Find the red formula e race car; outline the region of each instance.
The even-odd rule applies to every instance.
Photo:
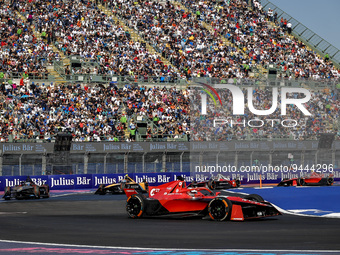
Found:
[[[240,187],[241,183],[240,180],[236,179],[237,180],[230,180],[226,177],[221,174],[217,174],[216,176],[213,176],[208,180],[201,182],[193,182],[187,187],[194,187],[192,188],[199,187],[206,187],[212,190],[217,189],[223,189],[236,188]]]
[[[313,172],[312,174],[302,177],[298,178],[284,179],[277,185],[280,186],[325,186],[329,186],[333,185],[334,181],[334,178],[332,174],[331,174],[327,176]]]
[[[127,196],[126,211],[131,218],[140,218],[144,216],[188,217],[193,217],[197,216],[204,217],[209,215],[211,219],[218,221],[228,220],[241,221],[248,219],[276,216],[281,214],[271,203],[265,202],[261,196],[255,194],[246,196],[244,198],[235,196],[222,196],[219,192],[215,194],[209,189],[205,187],[196,187],[198,188],[186,187],[184,180],[178,180],[155,187],[150,187],[148,197],[138,193],[133,189],[124,189]]]

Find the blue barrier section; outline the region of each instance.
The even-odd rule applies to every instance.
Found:
[[[97,188],[100,184],[106,184],[105,185],[118,182],[124,179],[125,173],[121,173],[119,174],[90,174],[68,175],[49,175],[29,176],[37,185],[48,184],[52,190],[88,189]],[[165,172],[161,173],[133,173],[127,174],[137,182],[141,182],[144,180],[148,181],[150,186],[155,186],[175,180],[178,175],[182,176],[187,183],[194,181],[204,181],[202,175],[193,175],[189,172]],[[249,184],[258,184],[261,176],[262,184],[271,184],[280,182],[282,178],[276,174],[272,173],[266,173],[262,175],[255,173],[240,173],[237,177],[232,174],[224,174],[227,178],[232,179],[239,178],[242,185]],[[27,179],[27,176],[0,176],[0,191],[4,190],[7,185],[12,187]],[[334,172],[335,181],[340,181],[340,169],[336,169]],[[204,179],[208,180],[210,175],[205,175]]]
[[[332,214],[336,213],[340,215],[340,186],[329,186],[309,187],[303,186],[305,187],[290,187],[258,188],[244,188],[241,190],[234,190],[246,193],[251,194],[255,193],[260,195],[266,200],[267,200],[281,208],[287,210],[291,210],[296,213],[302,214],[315,215],[319,215],[319,216]]]
[[[89,189],[98,188],[102,184],[106,185],[119,182],[124,179],[125,174],[91,174],[69,175],[58,175],[30,176],[33,181],[39,185],[48,184],[51,190],[61,190],[84,189]],[[172,172],[174,173],[136,173],[128,174],[131,178],[137,182],[148,181],[150,186],[155,186],[175,180],[178,175],[182,175],[188,183],[194,180],[190,177],[190,173],[178,173]],[[27,176],[0,176],[0,191],[4,190],[8,186],[12,187],[21,183],[21,182],[26,180]]]

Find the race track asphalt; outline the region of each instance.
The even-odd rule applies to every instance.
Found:
[[[96,196],[91,194],[75,194],[68,196],[60,196],[47,199],[20,201],[13,200],[0,203],[0,240],[8,240],[85,245],[104,246],[158,248],[205,249],[278,249],[301,250],[340,250],[340,219],[319,218],[284,215],[271,218],[241,222],[215,222],[208,219],[169,219],[159,218],[129,219],[125,211],[125,196],[119,195]]]

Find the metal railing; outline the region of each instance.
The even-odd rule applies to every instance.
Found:
[[[141,85],[146,84],[160,84],[179,85],[184,86],[187,84],[186,80],[178,77],[170,76],[145,76],[139,75],[119,76],[107,74],[102,74],[80,73],[66,74],[63,65],[62,61],[54,61],[54,70],[62,77],[68,82],[73,83],[81,82],[88,83],[108,83],[112,82],[114,83],[121,84],[136,83]]]
[[[185,134],[180,134],[178,135],[174,134],[170,134],[152,135],[142,135],[137,133],[136,136],[136,141],[141,142],[149,142],[147,141],[154,142],[171,142],[169,141],[178,142],[185,142],[189,141],[188,136]]]
[[[56,135],[8,135],[7,137],[3,136],[1,136],[0,141],[0,143],[31,143],[50,143],[50,142],[54,143],[56,138]],[[104,136],[99,136],[95,137],[93,136],[89,137],[81,136],[78,138],[73,138],[73,141],[78,142],[94,142],[105,141],[120,142],[124,142],[126,137],[125,138],[125,135],[120,136],[106,135]],[[119,139],[118,140],[118,141],[114,139],[115,138]]]
[[[340,69],[340,50],[322,38],[314,32],[304,25],[295,19],[275,5],[268,0],[260,0],[261,4],[267,12],[270,7],[273,11],[273,13],[277,12],[277,19],[280,20],[281,18],[285,19],[292,24],[292,34],[310,47],[318,53],[323,57],[327,52],[329,55],[329,57],[336,67]]]
[[[309,88],[313,90],[332,89],[340,89],[340,81],[329,80],[325,80],[299,79],[275,79],[271,80],[271,79],[262,80],[254,79],[256,80],[250,79],[231,79],[203,77],[194,77],[191,85],[194,85],[196,81],[196,83],[205,83],[213,85],[216,84],[234,84],[240,86],[257,86],[255,87],[261,86],[274,87],[272,86],[278,87],[282,86],[289,87],[305,87]]]
[[[55,142],[56,135],[8,135],[10,136],[0,138],[0,143],[40,143],[44,143]],[[136,141],[143,142],[167,142],[169,141],[184,142],[188,141],[188,136],[186,135],[167,134],[153,135],[140,135],[137,130],[136,137]],[[101,136],[93,137],[95,136],[88,137],[82,136],[78,138],[73,138],[73,142],[98,142],[102,141],[119,142],[123,142],[127,139],[126,135],[117,136],[109,135]]]
[[[54,143],[56,135],[10,135],[6,137],[2,135],[0,138],[0,143]],[[159,134],[144,135],[137,132],[136,133],[136,140],[134,141],[141,142],[185,142],[190,141],[189,136],[185,134]],[[239,138],[235,135],[224,136],[222,140],[216,137],[216,139],[210,139],[213,141],[230,141],[234,140],[243,141],[291,141],[296,140],[293,136],[278,134],[271,137],[262,137],[259,135],[244,135],[243,137]],[[95,136],[84,136],[77,138],[73,138],[73,142],[104,142],[102,141],[111,142],[124,142],[128,137],[125,135],[118,136],[108,135],[93,137]],[[338,132],[335,137],[335,141],[340,139],[340,133]],[[310,138],[303,141],[316,141],[317,137],[313,138],[315,139]]]
[[[68,155],[63,162],[57,162],[60,158],[58,155],[50,154],[45,155],[41,153],[19,154],[4,154],[0,163],[0,176],[32,175],[59,174],[105,174],[110,173],[173,172],[182,172],[190,171],[190,167],[198,161],[200,157],[204,157],[204,164],[217,165],[233,165],[239,168],[246,165],[267,165],[278,166],[282,165],[287,166],[293,164],[305,166],[310,166],[320,164],[332,164],[334,169],[339,168],[340,164],[340,150],[325,151],[316,149],[308,151],[300,150],[291,150],[290,153],[295,158],[291,159],[287,157],[287,151],[278,149],[273,151],[248,151],[240,149],[238,151],[230,150],[226,154],[224,150],[201,153],[180,152],[172,153],[167,152],[133,153],[111,153],[91,154],[91,157],[86,153],[73,153]]]
[[[34,81],[39,82],[54,82],[56,77],[48,73],[27,73],[27,75],[23,75],[23,72],[6,72],[3,78],[0,78],[0,83],[12,81],[14,83],[19,84],[13,80],[19,80],[23,77],[26,82],[27,80],[27,78],[30,82]]]

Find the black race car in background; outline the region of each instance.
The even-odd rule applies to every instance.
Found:
[[[217,174],[216,176],[213,176],[208,180],[201,182],[193,182],[187,187],[206,187],[212,190],[217,189],[223,189],[236,188],[240,187],[241,183],[240,180],[236,179],[237,180],[230,180],[226,177],[221,174]]]
[[[3,197],[5,200],[9,200],[12,198],[19,199],[40,198],[49,198],[50,196],[49,191],[49,186],[47,185],[40,185],[42,186],[37,185],[32,181],[30,177],[27,177],[26,181],[21,182],[20,185],[17,185],[13,187],[9,187],[9,186],[5,187],[5,192]]]

